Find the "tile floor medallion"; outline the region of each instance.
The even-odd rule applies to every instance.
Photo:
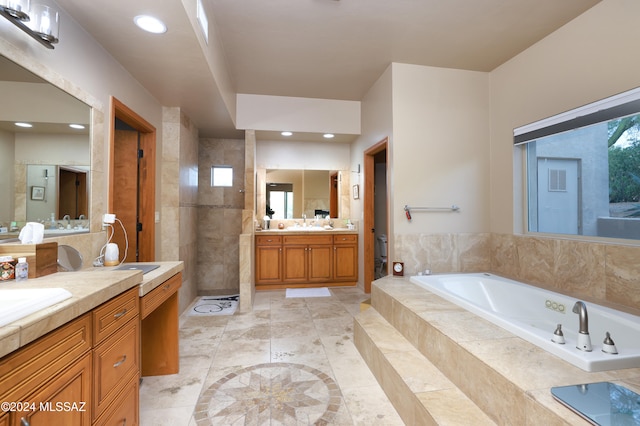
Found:
[[[180,317],[180,370],[177,374],[145,377],[140,388],[140,426],[284,426],[288,425],[377,426],[404,426],[402,421],[353,343],[353,317],[360,312],[360,303],[370,297],[359,288],[330,288],[330,297],[287,298],[285,290],[260,291],[256,293],[251,312],[217,316],[194,316],[183,313]]]
[[[336,383],[326,374],[314,368],[305,365],[289,363],[271,363],[252,366],[229,374],[216,382],[201,394],[196,407],[195,418],[198,426],[225,424],[257,424],[270,423],[293,424],[300,422],[311,425],[331,424],[335,418],[341,402],[342,395]]]

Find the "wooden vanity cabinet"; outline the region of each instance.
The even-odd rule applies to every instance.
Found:
[[[6,425],[17,426],[31,425],[33,426],[62,424],[67,425],[91,425],[91,378],[92,362],[91,357],[92,331],[90,314],[86,314],[61,327],[0,360],[0,401],[30,404],[22,410],[5,413],[4,421]],[[64,402],[69,403],[75,402],[79,405],[65,410]]]
[[[256,237],[255,271],[256,271],[255,281],[256,285],[280,284],[282,281],[282,236],[261,235]]]
[[[332,235],[314,236],[284,236],[282,248],[283,252],[282,260],[283,264],[283,283],[299,284],[308,283],[322,283],[329,282],[332,277]]]
[[[94,340],[93,361],[93,419],[95,423],[102,423],[104,417],[109,417],[115,412],[121,411],[121,406],[131,402],[125,400],[129,383],[133,380],[138,384],[140,371],[140,326],[138,310],[139,304],[138,287],[135,287],[105,303],[93,311]],[[128,412],[124,418],[118,420],[116,424],[138,424],[137,412]],[[136,392],[135,400],[137,405],[138,396]]]
[[[139,339],[138,291],[137,286],[75,319],[18,350],[0,359],[0,401],[16,402],[26,402],[30,404],[26,409],[4,413],[0,416],[0,426],[44,426],[57,425],[74,426],[139,424],[139,400],[138,396],[140,347]]]
[[[293,287],[316,287],[326,285],[341,286],[356,285],[358,278],[358,236],[354,234],[319,234],[311,233],[307,235],[256,235],[256,249],[255,253],[256,261],[255,277],[256,289],[271,289]]]
[[[333,240],[333,248],[334,252],[333,259],[333,264],[334,280],[340,282],[357,282],[358,276],[358,236],[354,234],[348,234],[346,235],[334,235]]]

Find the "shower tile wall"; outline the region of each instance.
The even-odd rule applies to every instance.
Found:
[[[197,295],[197,267],[196,263],[198,230],[197,215],[197,204],[198,188],[197,184],[198,166],[198,131],[188,116],[178,108],[170,108],[164,107],[163,112],[162,167],[160,191],[161,197],[161,242],[158,260],[184,260],[183,281],[179,296],[180,305],[178,310],[183,311]]]
[[[198,294],[214,294],[239,293],[239,236],[242,230],[242,212],[244,208],[244,186],[245,173],[244,140],[218,139],[201,139],[199,145],[198,211],[198,242],[197,256]],[[210,177],[212,165],[228,165],[233,167],[233,187],[212,187]]]

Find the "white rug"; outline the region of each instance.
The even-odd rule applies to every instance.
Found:
[[[238,305],[239,295],[233,295],[229,296],[202,296],[198,298],[191,308],[188,313],[189,316],[204,316],[227,315],[233,315],[237,309]]]
[[[299,298],[322,297],[328,297],[332,295],[326,286],[322,288],[286,288],[286,298]]]

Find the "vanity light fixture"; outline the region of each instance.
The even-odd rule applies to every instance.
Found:
[[[80,130],[85,129],[85,126],[80,124],[69,124],[69,127]]]
[[[29,123],[23,122],[15,122],[14,124],[19,127],[25,128],[29,128],[33,127],[33,125]]]
[[[150,32],[156,34],[164,34],[167,30],[166,24],[157,18],[147,15],[139,15],[133,18],[134,22],[137,26],[145,31]]]
[[[323,136],[324,138],[329,139],[334,138],[335,135],[331,133],[325,133]]]
[[[292,136],[293,133],[290,131],[282,131],[281,134],[283,136]]]
[[[41,4],[34,4],[29,8],[30,0],[0,0],[0,16],[4,17],[31,37],[49,49],[54,49],[53,44],[58,43],[59,27],[59,13],[55,8]]]

